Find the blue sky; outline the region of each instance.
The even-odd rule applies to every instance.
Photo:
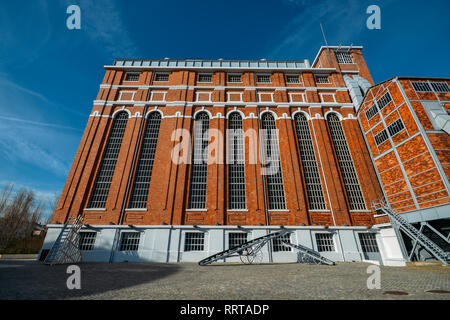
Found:
[[[321,20],[330,45],[363,45],[365,59],[376,83],[396,75],[449,77],[450,63],[449,55],[450,5],[449,0],[411,1],[362,1],[356,0],[324,1],[303,0],[215,1],[188,1],[52,0],[30,0],[25,2],[20,1],[2,1],[0,9],[0,186],[12,181],[19,187],[31,188],[44,198],[62,190],[104,73],[103,66],[111,64],[115,58],[163,58],[248,59],[313,60],[318,50],[324,43],[319,24]],[[80,5],[81,13],[81,30],[67,30],[66,25],[66,8],[72,4]],[[366,8],[374,3],[381,8],[381,30],[366,29]]]

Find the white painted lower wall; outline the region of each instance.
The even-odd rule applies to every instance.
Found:
[[[222,251],[228,249],[228,235],[232,232],[244,232],[248,234],[246,239],[251,240],[280,230],[280,227],[272,226],[244,226],[240,228],[236,226],[200,226],[196,228],[188,225],[178,226],[161,225],[155,226],[97,225],[97,226],[82,227],[82,231],[96,232],[96,239],[92,250],[82,252],[84,262],[156,262],[165,263],[188,262],[197,262],[209,256]],[[316,233],[329,233],[333,234],[334,251],[320,252],[323,256],[334,261],[364,261],[384,265],[401,265],[405,264],[395,233],[391,227],[384,225],[380,227],[331,227],[327,228],[319,226],[290,226],[284,228],[292,231],[291,238],[291,243],[305,246],[318,251],[316,240]],[[262,248],[263,262],[272,262],[279,263],[296,262],[298,258],[297,250],[277,252],[269,252],[269,244]],[[120,234],[124,232],[139,232],[141,235],[138,249],[134,251],[119,251]],[[362,250],[358,233],[375,233],[378,246],[380,253],[370,254],[371,260]],[[184,251],[186,232],[200,232],[204,234],[204,251]],[[41,251],[50,249],[61,231],[63,225],[48,225],[48,231]],[[228,258],[225,262],[240,262],[239,257]]]

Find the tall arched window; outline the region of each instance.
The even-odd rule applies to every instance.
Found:
[[[111,130],[99,168],[97,176],[92,190],[90,199],[87,208],[104,208],[105,206],[114,172],[117,160],[120,150],[124,134],[128,119],[128,114],[124,111],[118,113],[115,117],[113,121]]]
[[[263,143],[264,171],[266,179],[268,202],[269,210],[286,209],[284,186],[281,168],[279,148],[275,120],[273,116],[269,113],[264,113],[262,116],[262,131]]]
[[[148,196],[148,192],[152,174],[152,170],[155,154],[157,144],[160,125],[161,120],[161,116],[159,112],[151,112],[147,118],[143,139],[137,166],[128,208],[146,208]]]
[[[209,132],[208,134],[209,126],[209,115],[205,112],[199,112],[195,118],[194,125],[194,139],[192,157],[190,183],[190,187],[188,207],[190,209],[205,209],[206,207],[207,170],[208,166],[207,163]]]
[[[366,208],[364,199],[359,182],[356,172],[341,123],[337,115],[331,112],[327,117],[327,120],[331,135],[335,151],[340,169],[349,203],[350,210],[365,210]]]
[[[295,124],[297,135],[300,154],[306,185],[306,189],[309,202],[309,208],[312,210],[325,210],[326,206],[320,177],[317,163],[314,150],[313,143],[307,119],[305,115],[301,113],[297,113],[294,117]]]
[[[232,210],[235,209],[246,209],[245,169],[244,143],[243,130],[243,121],[241,115],[236,112],[230,114],[228,121],[228,132],[227,130],[228,144],[228,208]]]

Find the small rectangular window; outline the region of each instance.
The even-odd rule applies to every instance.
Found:
[[[140,74],[141,73],[127,73],[126,76],[125,81],[132,82],[138,82]]]
[[[229,236],[228,241],[228,248],[230,249],[241,245],[247,242],[247,233],[240,232],[230,233],[227,235]]]
[[[376,239],[376,235],[373,233],[359,233],[359,238],[362,250],[365,253],[377,253],[380,251],[379,250]]]
[[[85,251],[89,251],[93,250],[96,238],[97,233],[95,232],[86,232],[82,231],[81,233],[80,231],[79,248],[80,250]]]
[[[122,232],[120,242],[119,251],[137,251],[139,247],[140,237],[140,233],[138,232]]]
[[[382,110],[388,103],[392,101],[392,98],[389,92],[386,92],[377,102],[379,110]]]
[[[319,84],[327,84],[331,83],[329,81],[329,77],[327,76],[316,76],[316,83]]]
[[[432,90],[428,82],[418,81],[412,81],[411,83],[415,91],[420,92],[432,92]]]
[[[184,251],[203,251],[204,249],[204,239],[205,234],[201,232],[187,232],[185,235]]]
[[[391,137],[392,137],[401,131],[405,128],[401,119],[399,119],[390,124],[387,128]]]
[[[167,82],[169,79],[169,74],[165,73],[157,73],[155,76],[155,82]]]
[[[257,75],[257,82],[260,83],[268,83],[272,82],[270,80],[270,75]]]
[[[333,234],[325,233],[316,233],[315,235],[317,247],[319,252],[330,252],[335,251],[335,247],[333,238]]]
[[[232,74],[228,74],[228,82],[233,83],[240,83],[241,81],[241,75]]]
[[[431,85],[436,92],[442,93],[446,93],[450,92],[450,90],[449,86],[447,82],[431,82]]]
[[[387,133],[386,130],[382,130],[381,132],[376,135],[375,134],[375,139],[377,146],[383,143],[384,142],[389,138]]]
[[[335,53],[337,60],[339,64],[353,64],[353,61],[351,56],[349,52],[336,51]]]
[[[365,112],[367,120],[371,120],[378,112],[378,107],[375,105],[374,105]]]
[[[210,74],[199,74],[198,78],[198,82],[201,83],[211,83],[212,81],[212,75]]]
[[[283,252],[292,251],[292,248],[291,248],[287,246],[283,245],[283,242],[291,243],[290,238],[290,234],[286,234],[282,236],[274,239],[272,241],[272,251],[275,252]]]
[[[286,82],[289,83],[300,83],[299,75],[286,75]]]

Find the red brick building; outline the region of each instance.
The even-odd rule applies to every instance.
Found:
[[[138,259],[154,261],[190,261],[219,251],[244,238],[236,234],[245,230],[246,240],[283,225],[296,230],[291,240],[325,252],[335,260],[385,260],[389,258],[377,230],[366,228],[376,224],[370,202],[381,199],[383,194],[355,112],[373,81],[361,52],[363,47],[322,47],[311,66],[310,61],[220,60],[116,60],[113,66],[108,65],[83,136],[52,221],[55,232],[71,216],[84,215],[84,223],[97,228],[89,236],[108,255],[91,255],[89,259],[106,260],[112,251],[110,261],[119,261],[130,258],[125,252],[138,251]],[[274,249],[269,261],[286,261],[294,258]],[[366,240],[381,248],[370,252],[364,249]],[[131,251],[122,243],[139,243]],[[381,254],[382,258],[369,258],[370,253]],[[206,158],[218,160],[211,163],[199,161]],[[235,134],[231,140],[227,134],[231,129]],[[268,174],[268,165],[276,170]],[[50,234],[48,244],[56,238]],[[200,245],[191,250],[193,242]]]

